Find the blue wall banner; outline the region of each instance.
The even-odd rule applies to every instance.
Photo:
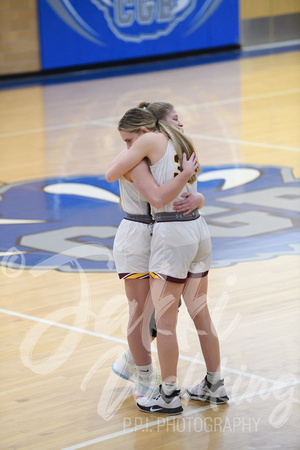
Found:
[[[238,0],[57,0],[38,0],[39,10],[39,21],[42,69],[49,69],[143,58],[239,44],[239,19]]]

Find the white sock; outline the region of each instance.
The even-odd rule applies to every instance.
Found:
[[[162,389],[164,394],[170,396],[176,389],[177,388],[176,383],[170,383],[162,382]]]
[[[139,377],[144,380],[148,380],[153,371],[153,369],[152,362],[151,364],[143,366],[136,366],[137,368]]]
[[[211,372],[207,371],[207,379],[210,383],[214,385],[215,384],[220,380],[221,380],[221,373],[220,371],[216,372]]]

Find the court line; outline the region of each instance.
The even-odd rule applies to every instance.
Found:
[[[285,146],[273,144],[245,141],[234,139],[225,138],[213,136],[196,134],[188,134],[192,138],[198,138],[204,140],[226,143],[231,143],[256,147],[261,147],[282,150],[294,151],[299,152],[300,148],[296,147]],[[55,131],[63,129],[82,127],[89,125],[95,125],[91,122],[83,122],[81,123],[69,124],[57,126],[53,126],[49,128],[44,128],[28,130],[17,132],[8,133],[0,134],[0,138],[11,137],[41,133],[51,131]],[[116,128],[116,124],[101,122],[97,123],[97,126],[107,127],[107,126]]]
[[[128,345],[127,340],[117,338],[112,336],[106,335],[76,327],[36,317],[13,311],[0,308],[0,313],[17,317],[41,323],[43,323],[72,331],[78,332],[84,334],[102,338],[107,340],[124,344],[127,346]],[[254,379],[257,379],[261,381],[265,381],[269,383],[278,385],[284,388],[285,383],[280,381],[260,376],[243,371],[229,368],[221,365],[222,370],[239,375]],[[205,362],[198,359],[182,355],[179,355],[179,359],[185,360],[194,363],[205,366]],[[153,352],[157,353],[157,348],[152,348]]]
[[[106,335],[83,329],[76,327],[70,326],[65,324],[52,321],[45,319],[37,318],[37,317],[11,311],[0,308],[0,313],[11,315],[22,318],[41,323],[43,323],[72,331],[78,332],[84,334],[90,335],[96,337],[98,337],[127,345],[127,341],[123,339],[121,339]]]
[[[0,134],[0,138],[14,137],[19,136],[54,131],[64,129],[82,127],[92,125],[104,127],[116,127],[119,118],[109,118],[101,120],[94,120],[67,124],[48,127],[4,133]],[[233,97],[235,98],[221,100],[195,104],[184,106],[179,106],[176,108],[180,111],[181,110],[195,108],[200,108],[212,106],[231,104],[239,102],[256,100],[261,99],[294,94],[300,92],[300,89],[297,88],[283,91],[271,92],[263,94],[241,97]],[[253,143],[246,141],[232,140],[210,136],[194,135],[203,139],[212,140],[223,142],[236,143],[246,145],[280,149],[283,150],[299,151],[300,149],[296,147],[279,146],[270,144],[258,143]]]
[[[248,53],[246,52],[255,50],[253,51],[268,49],[272,49],[281,48],[289,46],[297,46],[300,44],[300,40],[298,39],[294,39],[296,40],[291,40],[279,42],[275,42],[264,44],[255,45],[249,46],[243,46],[243,53]]]
[[[175,420],[179,417],[171,416],[166,418],[157,420],[147,424],[137,426],[91,440],[80,443],[73,446],[67,447],[61,450],[75,450],[118,437],[150,427],[171,421],[171,420]],[[11,315],[30,320],[55,326],[77,332],[103,338],[117,342],[127,344],[128,341],[117,338],[86,330],[76,327],[74,327],[45,319],[41,319],[36,317],[0,308],[0,312],[4,314]],[[300,384],[299,380],[294,381],[289,383],[285,383],[263,377],[255,376],[249,373],[223,367],[222,368],[223,370],[239,374],[244,376],[258,379],[273,383],[273,386],[255,392],[240,396],[230,400],[228,403],[234,403],[238,401],[251,398],[277,390],[285,388],[293,385]],[[210,405],[184,412],[180,416],[180,418],[189,416],[205,410],[212,409],[216,405]],[[204,362],[192,358],[179,355],[179,358],[204,365]],[[156,351],[158,350],[154,349],[152,350]]]
[[[166,418],[155,420],[149,423],[147,423],[133,427],[117,432],[87,441],[67,447],[66,447],[61,450],[75,450],[86,447],[101,442],[142,430],[146,428],[151,427],[175,420],[190,416],[209,409],[212,409],[217,406],[210,404],[210,405],[195,409],[184,412],[179,416],[167,416]],[[298,381],[287,383],[283,386],[275,386],[265,389],[237,397],[229,400],[228,404],[234,403],[243,400],[251,398],[271,392],[277,390],[289,387],[300,383],[299,379]]]
[[[14,137],[19,136],[25,135],[36,134],[46,132],[57,131],[70,128],[75,128],[93,125],[97,126],[112,127],[116,128],[116,124],[107,122],[105,118],[103,121],[99,120],[94,120],[82,122],[70,123],[62,125],[58,125],[47,127],[33,129],[23,130],[12,132],[4,133],[0,134],[0,138]]]

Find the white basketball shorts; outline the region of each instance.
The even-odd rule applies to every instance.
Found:
[[[149,266],[150,250],[152,229],[153,225],[149,225],[144,223],[123,219],[119,226],[115,237],[113,251],[114,260],[116,265],[117,272],[120,279],[130,278],[134,279],[141,278],[145,278],[149,277]]]
[[[212,248],[210,234],[205,220],[200,216],[196,220],[177,222],[160,222],[155,224],[153,228],[153,234],[151,242],[151,252],[149,264],[150,274],[152,278],[159,278],[178,283],[184,283],[187,277],[202,277],[207,275],[211,262],[211,252]]]

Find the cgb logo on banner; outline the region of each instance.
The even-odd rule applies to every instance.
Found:
[[[187,28],[196,29],[213,14],[215,10],[223,0],[207,0],[200,2],[196,0],[90,0],[85,1],[85,9],[89,2],[97,8],[104,16],[108,26],[115,36],[124,41],[140,42],[146,39],[156,39],[161,36],[166,36],[182,21],[197,11],[193,16]],[[105,35],[90,26],[85,16],[84,11],[81,11],[80,4],[74,0],[47,0],[48,3],[64,22],[88,39],[100,43]]]
[[[187,18],[195,9],[197,4],[197,0],[179,0],[176,4],[169,0],[148,1],[134,0],[127,1],[121,0],[91,0],[104,15],[108,26],[115,36],[122,40],[129,42],[141,42],[147,39],[156,39],[162,36],[168,35],[179,23]],[[210,15],[221,0],[210,0],[202,13],[207,9],[207,14]]]
[[[124,215],[119,204],[119,183],[106,183],[104,176],[78,176],[69,178],[56,178],[36,180],[4,185],[0,187],[0,265],[17,269],[55,269],[66,272],[115,272],[112,251],[113,241],[118,226]],[[212,268],[232,266],[238,262],[264,260],[284,255],[295,255],[300,253],[299,236],[300,211],[299,204],[299,180],[293,177],[292,169],[285,167],[250,166],[203,167],[203,172],[198,178],[198,191],[205,195],[206,204],[202,211],[203,216],[208,224],[212,239],[213,251]]]
[[[186,0],[84,0],[39,0],[40,35],[43,64],[44,68],[73,64],[80,64],[105,61],[120,60],[135,57],[153,56],[163,54],[169,54],[204,48],[215,47],[239,43],[238,18],[238,0]],[[67,58],[66,63],[62,61],[63,56]]]

